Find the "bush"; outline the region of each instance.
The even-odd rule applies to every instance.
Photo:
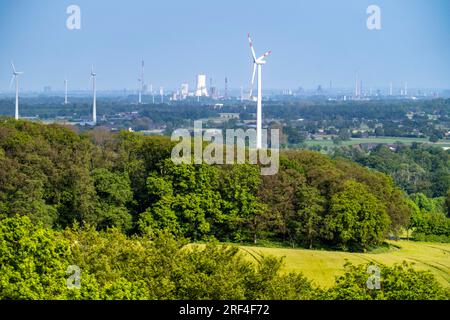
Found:
[[[334,287],[325,292],[323,297],[326,299],[341,300],[446,300],[450,298],[450,293],[439,285],[433,276],[429,271],[418,271],[412,268],[412,264],[405,263],[399,264],[389,267],[382,265],[378,265],[380,273],[380,288],[369,289],[367,282],[373,273],[368,272],[370,264],[361,265],[355,266],[350,263],[346,264],[346,273],[336,278],[336,283]]]
[[[429,235],[422,233],[414,233],[414,239],[415,241],[428,242],[435,242],[446,243],[450,243],[450,236],[440,235],[432,235],[434,234]]]

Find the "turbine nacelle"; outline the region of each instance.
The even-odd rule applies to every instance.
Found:
[[[91,77],[95,77],[97,75],[94,71],[94,67],[92,64],[91,71]]]
[[[17,71],[13,62],[11,60],[12,72],[12,77],[10,83],[10,87],[12,87],[14,80],[18,81],[18,77],[24,73],[22,72]]]
[[[16,69],[14,64],[11,60],[11,64],[13,72],[13,76],[15,76],[15,77],[23,74],[23,72],[16,71]]]

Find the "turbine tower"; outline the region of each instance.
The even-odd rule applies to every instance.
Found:
[[[164,87],[161,86],[159,91],[160,93],[160,100],[161,104],[164,103]]]
[[[229,78],[225,77],[225,87],[224,98],[225,100],[228,99],[228,79]]]
[[[93,124],[96,125],[97,121],[96,101],[96,83],[95,81],[96,73],[94,73],[94,67],[92,64],[91,71],[91,76],[93,87]]]
[[[264,59],[271,54],[271,51],[268,51],[258,58],[256,56],[255,51],[253,47],[253,43],[249,33],[248,38],[252,54],[253,62],[253,72],[251,86],[250,95],[250,99],[254,100],[253,95],[252,97],[253,91],[253,87],[256,70],[258,74],[257,95],[257,138],[256,145],[257,149],[262,149],[262,67],[266,62]]]
[[[23,72],[20,72],[16,71],[15,66],[13,62],[11,62],[11,63],[13,74],[11,81],[11,86],[12,84],[12,83],[15,79],[15,89],[16,93],[15,100],[15,119],[18,120],[19,118],[19,76],[23,74]]]
[[[152,96],[152,103],[155,104],[155,100],[153,88],[153,84],[150,84],[150,92]]]
[[[142,104],[142,95],[144,84],[144,60],[142,60],[141,63],[141,71],[140,78],[138,78],[139,86],[139,99],[138,103],[141,104]]]
[[[68,103],[68,83],[67,76],[64,81],[65,89],[65,97],[64,104],[67,105]]]

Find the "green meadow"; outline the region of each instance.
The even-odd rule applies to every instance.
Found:
[[[401,263],[405,261],[413,263],[415,268],[422,270],[430,270],[444,287],[450,288],[450,244],[432,243],[405,241],[401,241],[388,241],[391,248],[367,253],[355,253],[331,251],[281,248],[271,248],[247,246],[242,246],[241,249],[250,259],[254,260],[258,259],[262,255],[269,255],[284,259],[284,264],[283,271],[288,272],[301,272],[316,284],[322,287],[332,287],[335,277],[344,273],[344,263],[349,262],[354,264],[375,263],[379,263],[391,266],[396,263]]]

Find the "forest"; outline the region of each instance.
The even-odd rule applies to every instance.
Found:
[[[275,176],[261,176],[258,166],[248,164],[225,166],[173,164],[170,157],[173,144],[168,137],[147,137],[129,132],[111,133],[101,127],[80,133],[73,127],[42,124],[3,118],[0,122],[0,222],[1,253],[0,293],[2,298],[61,298],[200,299],[204,298],[263,299],[344,299],[349,283],[366,271],[360,266],[347,266],[347,273],[336,281],[335,287],[326,291],[315,287],[300,274],[283,274],[279,272],[281,261],[267,257],[254,266],[241,257],[234,245],[224,246],[218,243],[258,243],[265,241],[281,243],[286,246],[364,252],[383,245],[387,237],[401,237],[406,231],[407,237],[435,237],[436,242],[450,238],[450,224],[447,214],[450,203],[449,194],[443,190],[409,194],[388,175],[365,167],[342,157],[331,157],[307,150],[283,151],[280,156],[280,172]],[[395,286],[415,278],[416,295],[411,294],[411,298],[442,299],[447,293],[425,272],[412,270],[407,264],[383,268],[392,278],[392,287],[380,292],[369,292],[362,281],[348,297],[368,299],[401,298]],[[65,271],[68,264],[76,264],[85,271],[83,291],[70,292],[59,285],[66,279]],[[206,247],[191,247],[188,243],[206,243]],[[434,199],[427,196],[443,196]]]
[[[406,192],[413,204],[412,222],[410,226],[414,227],[416,239],[435,241],[450,242],[448,230],[450,221],[450,151],[431,146],[414,143],[410,146],[400,145],[394,151],[382,145],[369,152],[358,148],[341,147],[335,151],[334,157],[344,157],[365,166],[387,174],[392,177],[396,185]]]

